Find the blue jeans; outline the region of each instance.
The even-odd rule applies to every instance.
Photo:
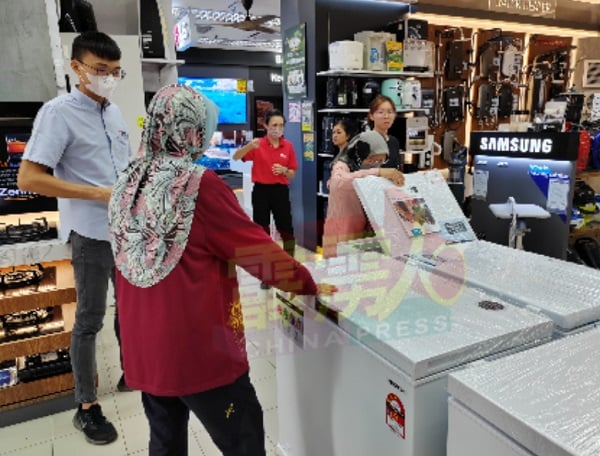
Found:
[[[110,243],[85,237],[71,231],[70,238],[72,250],[72,262],[74,273],[77,301],[74,327],[72,333],[70,352],[71,360],[75,383],[75,399],[77,403],[91,403],[97,399],[96,382],[96,334],[101,330],[106,310],[108,279],[112,280],[114,286],[114,260]]]

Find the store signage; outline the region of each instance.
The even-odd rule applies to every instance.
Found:
[[[543,131],[539,132],[513,132],[509,133],[499,132],[471,132],[471,155],[482,155],[545,159],[573,161],[577,159],[579,145],[578,132],[571,132]]]
[[[194,40],[192,26],[193,22],[191,18],[189,13],[183,16],[175,25],[174,34],[175,47],[177,51],[181,52],[186,50],[193,45]]]
[[[529,138],[493,137],[484,137],[486,136],[480,138],[479,149],[482,151],[515,152],[529,153],[537,153],[548,154],[552,151],[553,145],[552,139]]]
[[[283,76],[279,73],[275,73],[271,72],[269,78],[270,76],[270,82],[273,83],[277,84],[281,84],[283,80]]]
[[[539,17],[555,18],[557,6],[557,0],[488,0],[488,10],[497,12],[515,14]]]

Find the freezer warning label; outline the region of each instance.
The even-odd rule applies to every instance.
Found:
[[[393,393],[388,393],[386,400],[386,423],[391,430],[402,439],[405,439],[405,408],[399,397]]]

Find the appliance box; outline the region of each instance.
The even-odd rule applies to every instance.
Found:
[[[329,68],[332,70],[359,70],[363,69],[363,43],[356,41],[351,41],[337,41],[329,44],[328,50],[329,52]]]
[[[354,40],[363,43],[363,65],[364,69],[369,70],[386,71],[386,45],[387,41],[395,41],[395,35],[390,33],[369,31],[364,31],[355,33]]]

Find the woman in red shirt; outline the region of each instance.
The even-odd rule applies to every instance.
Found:
[[[270,218],[272,213],[276,227],[283,241],[283,247],[290,256],[294,256],[295,244],[289,194],[289,179],[293,178],[298,165],[292,143],[283,137],[283,132],[285,120],[281,111],[275,109],[268,112],[265,117],[267,135],[262,138],[256,138],[235,152],[233,156],[233,160],[252,161],[252,180],[254,184],[252,194],[253,220],[269,233]]]
[[[332,294],[337,288],[326,284],[315,284],[308,270],[288,255],[257,225],[246,216],[233,193],[214,172],[194,164],[204,151],[216,127],[217,107],[206,98],[187,86],[171,85],[158,90],[149,107],[139,152],[115,185],[109,206],[111,244],[115,255],[117,300],[124,371],[127,385],[142,392],[142,401],[150,426],[150,456],[186,454],[189,410],[198,417],[224,455],[264,455],[264,432],[261,408],[248,375],[249,367],[236,270],[239,265],[259,279],[283,290],[303,294]]]

